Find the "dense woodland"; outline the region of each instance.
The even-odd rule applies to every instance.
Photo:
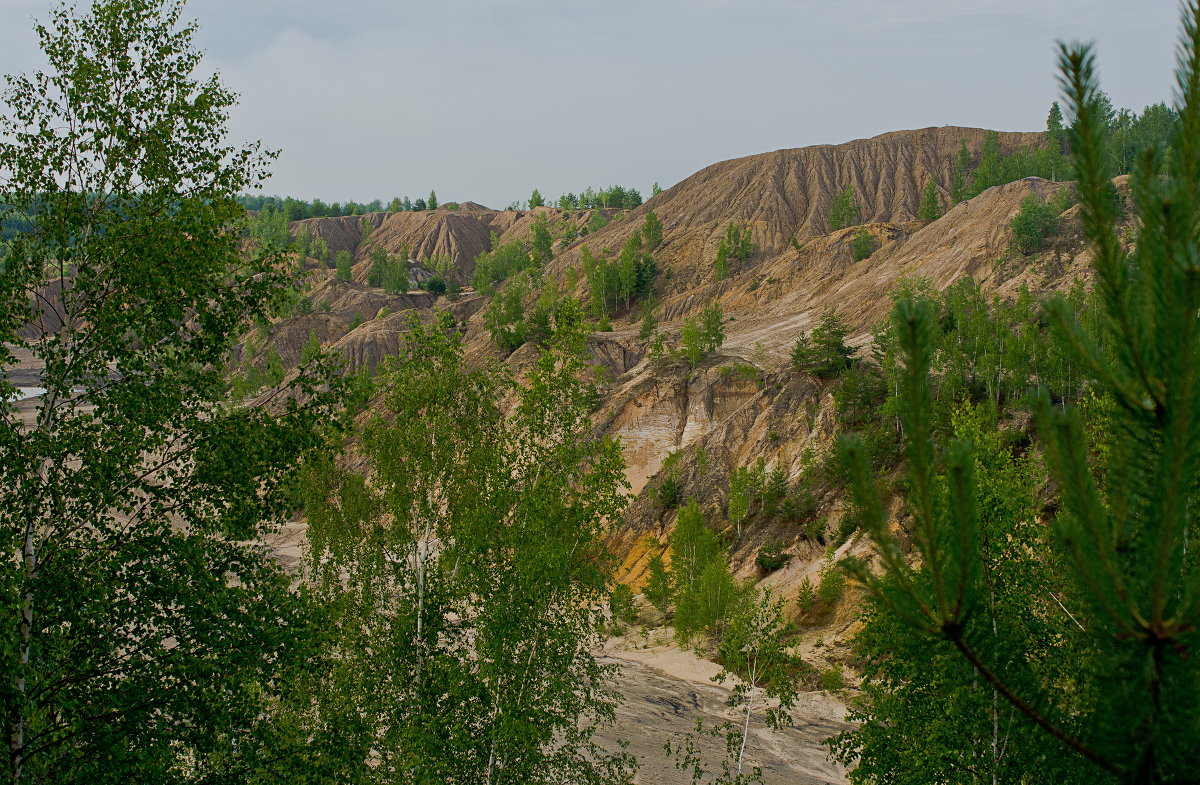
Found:
[[[715,521],[686,483],[709,459],[698,450],[668,455],[645,493],[674,523],[637,592],[621,582],[607,536],[630,504],[621,445],[595,428],[603,380],[588,352],[588,336],[634,320],[653,367],[689,376],[722,346],[730,318],[714,298],[668,332],[658,320],[665,226],[646,208],[620,248],[590,247],[590,237],[643,202],[637,190],[618,186],[559,197],[562,210],[595,210],[584,226],[537,215],[526,240],[493,241],[466,276],[451,261],[370,250],[365,287],[398,296],[419,285],[452,305],[471,287],[496,356],[470,362],[451,310],[409,314],[399,349],[376,369],[353,372],[313,334],[291,369],[268,340],[272,324],[314,314],[312,267],[348,282],[354,260],[294,220],[440,208],[437,198],[343,205],[243,195],[261,183],[275,154],[258,146],[226,147],[226,111],[236,99],[218,80],[198,81],[199,56],[180,0],[98,0],[87,10],[59,6],[37,31],[50,70],[10,81],[0,122],[0,173],[6,184],[0,254],[0,365],[37,358],[46,394],[20,409],[0,384],[0,532],[9,557],[0,573],[0,716],[9,744],[7,783],[628,783],[638,761],[596,734],[613,723],[619,700],[596,653],[609,632],[652,609],[677,642],[718,662],[737,719],[663,742],[693,782],[764,782],[745,747],[756,722],[783,728],[804,689],[847,694],[853,727],[827,741],[852,783],[1188,783],[1200,772],[1200,571],[1195,547],[1200,414],[1200,4],[1184,7],[1177,105],[1116,111],[1099,87],[1089,46],[1060,47],[1064,101],[1049,110],[1045,145],[1003,154],[993,132],[976,157],[964,142],[948,185],[952,204],[1029,175],[1064,183],[1051,197],[1028,196],[1010,222],[1013,261],[1039,253],[1073,209],[1092,255],[1092,278],[1047,295],[994,296],[969,276],[942,290],[917,277],[890,290],[891,313],[861,350],[847,345],[846,316],[828,308],[813,329],[798,334],[786,373],[833,397],[835,446],[806,456],[798,477],[759,461],[732,471]],[[768,521],[787,522],[829,554],[817,578],[786,599],[735,577],[730,557],[746,530]],[[857,672],[815,668],[795,652],[797,625],[832,608],[852,586],[866,592],[852,644]],[[852,187],[843,187],[830,204],[829,230],[855,229],[849,253],[860,262],[879,249]],[[752,263],[759,252],[750,227],[728,223],[706,274],[721,283]],[[309,527],[299,565],[286,569],[265,545],[283,521],[302,518]],[[815,515],[819,496],[844,497],[851,511],[834,527]],[[579,265],[560,280],[547,273],[558,251],[580,242]],[[755,555],[763,575],[781,569],[791,556],[770,542]],[[921,196],[920,220],[936,222],[944,207],[932,180]],[[832,554],[853,537],[874,547],[837,561]],[[757,381],[761,369],[745,362],[721,370]],[[520,371],[503,360],[526,346]],[[536,189],[522,210],[548,204]]]

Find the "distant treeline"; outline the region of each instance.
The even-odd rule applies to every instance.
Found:
[[[412,200],[408,197],[395,197],[386,205],[379,199],[366,203],[358,203],[352,200],[342,204],[337,202],[328,204],[317,198],[310,202],[289,197],[240,195],[236,199],[248,210],[261,211],[267,209],[282,213],[287,221],[291,221],[317,217],[331,217],[361,215],[373,212],[423,211],[429,209],[435,209],[439,206],[435,190],[430,192],[429,197]]]
[[[988,132],[978,159],[972,155],[964,140],[957,159],[951,188],[953,201],[957,202],[972,197],[993,186],[1032,176],[1061,181],[1075,179],[1074,164],[1067,140],[1067,129],[1061,109],[1056,101],[1049,110],[1046,129],[1048,145],[1038,148],[1020,148],[1007,155],[1001,155],[998,133]],[[1115,110],[1107,96],[1101,93],[1101,101],[1107,124],[1109,171],[1113,176],[1131,173],[1139,151],[1147,149],[1168,150],[1155,164],[1165,173],[1173,170],[1174,165],[1169,156],[1169,143],[1178,131],[1179,119],[1176,110],[1161,102],[1144,108],[1141,113],[1128,109]]]
[[[565,209],[581,209],[614,208],[630,209],[642,205],[643,199],[638,189],[616,185],[597,191],[589,187],[579,194],[569,193],[559,197],[557,205]]]

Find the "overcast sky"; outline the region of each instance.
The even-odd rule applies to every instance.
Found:
[[[1136,108],[1170,97],[1178,10],[1175,0],[454,0],[190,0],[187,11],[202,23],[197,44],[207,52],[205,63],[243,96],[231,123],[235,139],[259,139],[283,151],[264,192],[338,201],[425,195],[434,187],[442,201],[472,199],[497,208],[527,197],[535,186],[546,196],[615,184],[637,187],[647,196],[653,181],[667,187],[715,161],[783,148],[848,141],[892,130],[951,124],[1010,130],[1041,130],[1050,101],[1056,99],[1055,39],[1098,41],[1102,83],[1115,105]],[[39,64],[31,20],[45,17],[47,0],[0,0],[0,73],[26,72]]]

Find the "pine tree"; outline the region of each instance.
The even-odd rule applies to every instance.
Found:
[[[927,180],[923,192],[918,214],[919,220],[931,222],[938,219],[941,214],[940,199],[935,178],[931,177]]]
[[[970,193],[973,196],[1001,183],[1001,156],[998,133],[994,131],[988,131],[985,135],[979,164],[972,173],[972,185]]]
[[[1059,103],[1054,101],[1048,113],[1046,128],[1047,139],[1050,149],[1061,154],[1066,152],[1065,148],[1066,136],[1063,123],[1063,115]]]
[[[545,206],[545,201],[538,189],[535,188],[532,192],[529,201],[529,208],[532,209],[539,207]]]
[[[437,197],[435,190],[431,190],[427,202],[427,209],[431,210],[435,210],[438,206],[438,202]]]
[[[1032,649],[1004,656],[970,633],[970,621],[989,603],[977,551],[985,534],[980,527],[980,487],[974,464],[977,438],[936,445],[930,427],[934,315],[927,300],[901,298],[891,320],[904,348],[903,404],[907,502],[921,568],[914,571],[902,554],[871,483],[862,441],[851,439],[843,446],[862,520],[877,545],[893,589],[859,562],[848,565],[889,613],[953,648],[1022,720],[1105,781],[1145,784],[1191,782],[1200,764],[1200,667],[1189,654],[1200,645],[1200,568],[1190,545],[1197,533],[1195,495],[1200,472],[1200,387],[1193,382],[1200,366],[1198,252],[1194,239],[1200,216],[1200,2],[1185,4],[1177,83],[1181,127],[1171,146],[1178,171],[1162,177],[1158,166],[1161,150],[1145,153],[1132,177],[1139,231],[1131,250],[1121,241],[1121,207],[1107,168],[1108,105],[1097,85],[1095,57],[1088,45],[1061,45],[1059,62],[1072,123],[1068,135],[1075,161],[1082,224],[1092,247],[1103,345],[1081,325],[1064,297],[1051,301],[1046,310],[1059,341],[1092,378],[1088,386],[1099,401],[1098,428],[1089,436],[1081,407],[1055,407],[1043,391],[1036,401],[1036,419],[1046,466],[1058,489],[1059,507],[1050,524],[1056,593],[1028,596],[1028,615],[1045,614],[1057,619],[1054,651],[1080,650],[1048,679],[1018,679],[1008,663],[1037,663]],[[1070,616],[1044,604],[1045,596],[1058,597]]]
[[[961,143],[954,170],[951,199],[954,204],[960,203],[969,197],[968,185],[966,179],[970,170],[972,157],[967,142],[964,138]]]
[[[792,358],[793,367],[798,370],[810,372],[819,377],[833,378],[849,367],[854,350],[844,343],[849,332],[834,308],[828,307],[823,311],[817,326],[807,335],[801,335],[793,349]]]

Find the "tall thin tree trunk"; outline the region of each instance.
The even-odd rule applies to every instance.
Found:
[[[737,774],[742,774],[744,754],[746,746],[753,702],[753,689],[752,685],[750,689],[747,693],[747,698],[746,711],[744,721],[741,746],[739,752],[737,767]]]

